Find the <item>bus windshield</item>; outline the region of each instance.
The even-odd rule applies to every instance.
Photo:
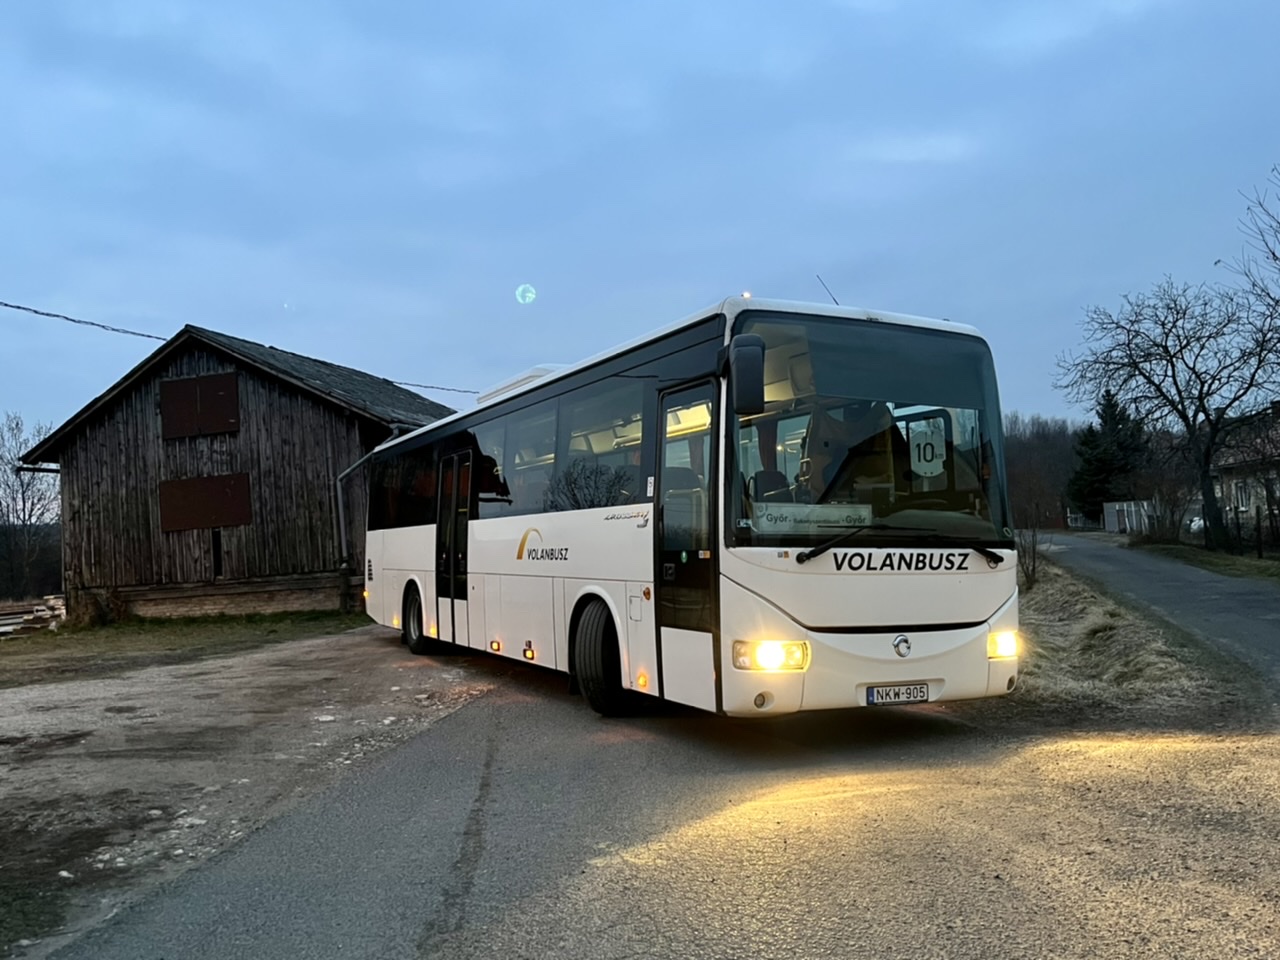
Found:
[[[858,536],[857,543],[964,542],[975,546],[1012,547],[1013,535],[1007,509],[998,400],[993,361],[985,342],[973,336],[941,330],[760,311],[741,314],[733,332],[756,334],[765,340],[766,409],[761,415],[733,420],[727,460],[730,487],[728,545],[811,547],[858,527],[870,527]]]

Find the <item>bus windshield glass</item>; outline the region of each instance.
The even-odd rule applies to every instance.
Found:
[[[983,340],[963,333],[890,324],[755,311],[741,314],[733,332],[759,335],[765,342],[766,412],[746,418],[733,417],[727,461],[730,483],[728,545],[809,548],[865,526],[856,543],[964,543],[974,546],[1013,547],[1013,535],[1007,509],[997,388],[991,354]]]

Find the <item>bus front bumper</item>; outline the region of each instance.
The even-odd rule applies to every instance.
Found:
[[[986,623],[956,629],[834,633],[809,631],[793,623],[780,639],[791,645],[805,643],[807,659],[805,669],[773,670],[742,669],[734,663],[732,632],[726,630],[722,636],[722,709],[727,716],[762,716],[803,711],[972,699],[1007,694],[1016,687],[1021,640],[1016,638],[1017,600],[1016,594]],[[1014,656],[1007,655],[1012,643]]]

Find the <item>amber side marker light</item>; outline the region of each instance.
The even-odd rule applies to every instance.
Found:
[[[527,642],[525,647],[522,652],[525,659],[530,660],[535,660],[535,652],[532,647],[531,642]]]
[[[496,652],[501,652],[501,644],[498,640],[494,640],[489,643],[491,651]]]
[[[639,688],[644,689],[648,687],[648,678],[646,674],[642,673],[637,676],[637,684]]]

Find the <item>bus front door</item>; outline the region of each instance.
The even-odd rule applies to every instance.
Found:
[[[471,452],[465,451],[445,456],[441,461],[436,554],[437,619],[440,639],[464,646],[469,645],[469,628],[467,598],[467,566],[468,524],[471,478]]]
[[[717,569],[713,520],[716,508],[713,482],[717,462],[714,426],[717,393],[715,383],[707,382],[660,395],[662,437],[659,453],[656,582],[662,696],[670,700],[713,711],[717,709],[715,644]]]

